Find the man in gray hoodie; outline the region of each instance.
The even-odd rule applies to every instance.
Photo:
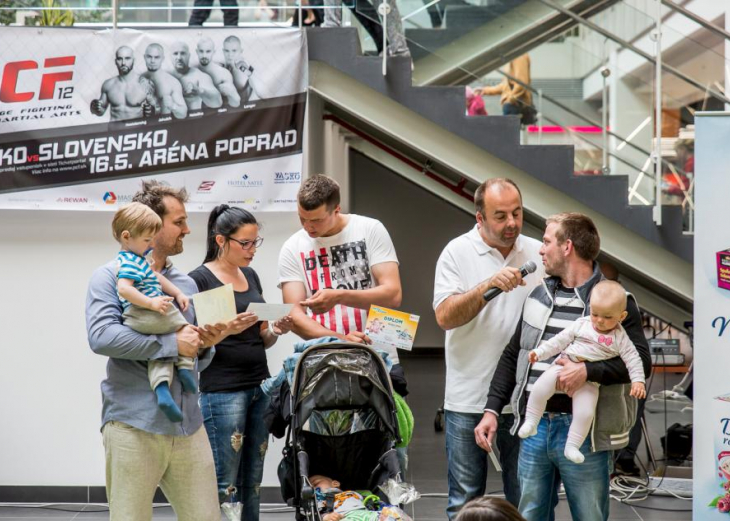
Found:
[[[609,467],[611,451],[622,448],[628,443],[630,430],[636,419],[636,400],[629,396],[630,380],[627,370],[620,357],[598,362],[575,362],[562,358],[555,362],[563,366],[559,379],[559,387],[564,391],[549,400],[536,435],[522,441],[518,469],[521,492],[519,511],[529,521],[542,521],[553,518],[560,481],[564,482],[567,499],[573,518],[583,521],[606,521],[609,514]],[[595,225],[587,216],[576,213],[563,213],[548,218],[540,253],[548,277],[530,293],[523,308],[523,313],[513,336],[502,355],[491,383],[483,418],[475,430],[476,443],[486,449],[496,434],[498,414],[507,403],[511,403],[515,416],[513,434],[523,419],[528,394],[537,378],[549,367],[551,360],[531,365],[527,354],[541,342],[557,334],[571,322],[590,313],[589,302],[591,290],[603,277],[595,260],[600,252],[600,239]],[[580,449],[585,457],[584,464],[575,464],[564,458],[563,451],[572,418],[571,394],[588,380],[601,385],[595,420],[590,435]],[[650,374],[651,362],[648,346],[642,330],[639,310],[634,298],[628,294],[627,317],[622,324],[640,354],[646,376]]]

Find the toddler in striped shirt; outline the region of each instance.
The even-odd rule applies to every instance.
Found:
[[[189,305],[189,299],[184,293],[159,272],[155,272],[145,257],[152,251],[151,242],[162,226],[162,220],[153,210],[144,204],[134,202],[117,210],[112,223],[113,236],[122,247],[117,256],[117,291],[123,310],[124,324],[142,334],[161,335],[175,332],[187,325],[187,321],[172,301],[176,300],[181,310],[186,311]],[[175,366],[183,388],[186,392],[197,393],[197,387],[194,376],[194,358],[178,357],[178,362],[162,359],[148,361],[148,375],[151,386],[157,396],[158,406],[172,422],[182,422],[182,413],[171,395],[170,388]]]

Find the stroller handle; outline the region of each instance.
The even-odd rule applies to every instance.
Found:
[[[308,501],[314,498],[314,491],[309,480],[309,457],[307,453],[303,451],[298,451],[297,456],[299,467],[299,473],[302,479],[301,497],[303,501]]]

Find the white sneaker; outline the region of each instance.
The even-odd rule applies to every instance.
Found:
[[[585,458],[578,448],[570,446],[566,446],[564,453],[565,457],[569,460],[577,464],[583,463]]]
[[[526,421],[518,431],[518,436],[523,439],[533,436],[537,434],[537,424],[530,423]]]

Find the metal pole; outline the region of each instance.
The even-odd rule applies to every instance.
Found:
[[[382,20],[383,37],[382,66],[382,72],[383,76],[387,76],[387,56],[388,52],[387,31],[387,16],[390,10],[390,6],[388,5],[387,0],[382,0],[378,10]]]
[[[543,118],[543,93],[542,89],[538,89],[537,92],[538,95],[537,100],[537,117],[538,139],[538,144],[542,144],[543,128],[544,123]]]
[[[298,5],[298,27],[301,29],[303,26],[303,13],[302,4],[303,0],[299,0]]]
[[[611,72],[608,67],[604,67],[601,69],[602,81],[602,130],[601,128],[603,145],[602,156],[602,174],[606,175],[610,174],[610,168],[608,165],[608,146],[609,148],[607,126],[608,128],[608,89],[607,80]]]
[[[662,177],[662,152],[661,148],[662,128],[662,51],[661,47],[662,37],[662,22],[661,17],[662,5],[661,0],[656,0],[657,11],[656,12],[656,27],[653,36],[656,43],[656,63],[655,70],[656,74],[655,85],[655,144],[654,148],[655,170],[655,205],[653,211],[653,219],[657,226],[662,226],[662,187],[661,183]]]
[[[685,8],[669,0],[662,0],[662,3],[671,9],[678,12],[684,16],[690,19],[704,28],[726,39],[730,39],[730,32],[719,27],[711,23]]]
[[[112,0],[113,29],[117,30],[118,24],[118,0]]]

